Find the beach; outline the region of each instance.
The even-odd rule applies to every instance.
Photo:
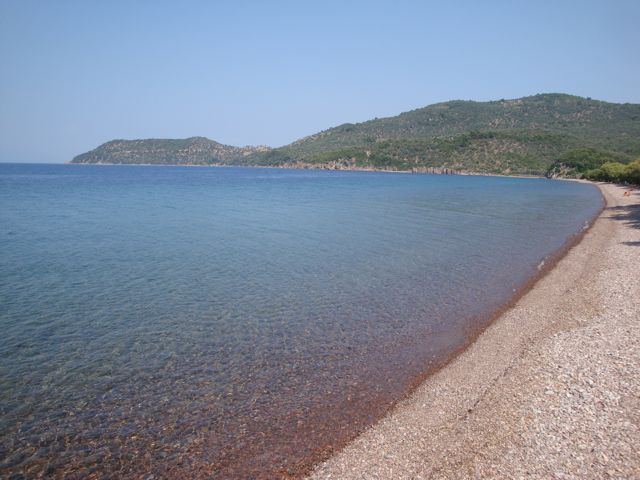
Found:
[[[608,184],[599,184],[607,206],[583,238],[520,299],[485,330],[463,353],[420,385],[409,397],[399,403],[389,414],[324,463],[317,466],[309,477],[314,479],[463,478],[640,478],[640,279],[640,190],[624,195],[630,189]]]

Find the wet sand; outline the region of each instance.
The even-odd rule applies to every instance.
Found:
[[[451,363],[421,384],[410,397],[398,404],[392,412],[312,472],[311,479],[462,478],[640,478],[640,189],[624,197],[625,188],[611,185],[599,185],[608,205],[582,240],[466,350]]]

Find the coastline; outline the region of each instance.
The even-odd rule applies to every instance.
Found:
[[[625,198],[623,187],[603,184],[599,186],[607,205],[589,229],[559,252],[554,266],[532,279],[533,287],[519,295],[462,353],[419,385],[407,398],[399,402],[384,418],[312,471],[310,478],[530,478],[629,478],[640,475],[640,374],[640,327],[637,322],[640,306],[640,190]]]
[[[549,178],[544,175],[526,174],[514,174],[512,175],[493,173],[474,172],[435,167],[430,170],[421,169],[411,170],[384,169],[372,167],[358,167],[352,166],[336,168],[328,164],[311,164],[303,163],[279,165],[245,165],[223,164],[168,164],[138,163],[76,162],[68,161],[60,165],[85,165],[108,166],[136,166],[169,167],[194,167],[235,168],[268,169],[312,170],[333,171],[367,172],[386,173],[409,174],[451,175],[468,176],[481,176],[515,178]],[[556,178],[559,180],[569,180],[562,178]]]

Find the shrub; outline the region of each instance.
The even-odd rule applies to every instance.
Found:
[[[640,158],[628,164],[624,164],[616,162],[609,162],[605,163],[599,168],[588,170],[583,174],[584,178],[598,181],[621,182],[626,182],[640,185]]]

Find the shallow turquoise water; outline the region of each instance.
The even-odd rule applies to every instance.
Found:
[[[594,186],[549,180],[262,169],[0,164],[0,475],[12,473],[85,476],[93,470],[113,479],[141,474],[269,478],[287,471],[296,473],[325,450],[346,439],[378,417],[420,375],[465,342],[466,338],[535,271],[540,262],[585,225],[601,207],[601,198]]]

